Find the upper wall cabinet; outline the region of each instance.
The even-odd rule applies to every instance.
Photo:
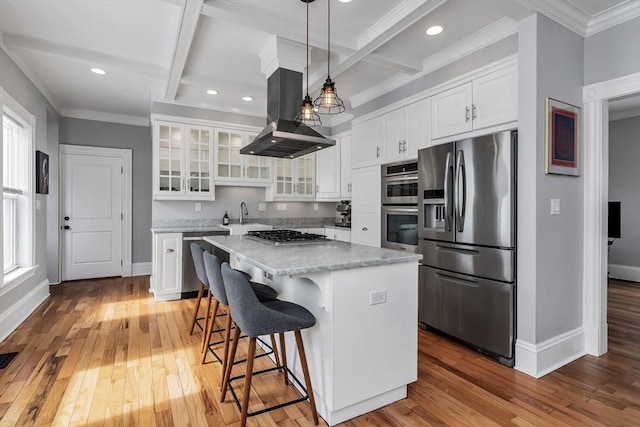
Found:
[[[386,114],[381,117],[382,123],[383,147],[383,158],[382,163],[387,163],[404,160],[417,158],[417,151],[430,145],[429,128],[429,123],[431,119],[429,110],[431,99],[427,98]]]
[[[337,201],[351,198],[351,135],[347,135],[336,138],[336,145],[316,152],[316,192],[315,199],[318,201]]]
[[[154,121],[153,128],[153,199],[158,200],[214,200],[215,196],[212,176],[213,154],[213,128],[205,126],[197,126],[165,121]]]
[[[266,196],[267,200],[308,200],[314,198],[315,188],[314,178],[315,178],[314,168],[315,164],[315,152],[293,159],[275,158],[275,174],[272,197]]]
[[[352,135],[346,135],[340,139],[340,163],[341,167],[340,172],[340,199],[350,199],[352,195]]]
[[[273,179],[272,171],[273,169],[273,159],[268,157],[261,156],[243,155],[240,154],[240,149],[251,142],[255,137],[255,133],[248,132],[239,130],[216,128],[215,133],[216,160],[215,167],[215,179],[217,184],[242,185],[268,185],[272,183]]]
[[[382,161],[382,121],[380,116],[379,116],[352,126],[352,165],[353,169],[369,166],[380,165]]]
[[[513,65],[477,78],[472,81],[435,95],[432,98],[432,139],[436,139],[489,127],[517,120],[517,97],[518,91],[517,66]]]

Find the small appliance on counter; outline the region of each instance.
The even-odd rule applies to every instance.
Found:
[[[351,227],[351,206],[349,200],[343,200],[337,205],[336,210],[340,216],[334,224],[335,226],[346,227]]]

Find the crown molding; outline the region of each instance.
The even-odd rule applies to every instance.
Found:
[[[414,11],[429,1],[427,0],[421,0],[417,1],[413,0],[403,0],[401,4],[394,8],[381,19],[369,28],[357,38],[357,45],[359,49],[375,41],[375,39],[391,28],[406,17],[411,15]],[[443,0],[437,5],[439,6],[448,0]]]
[[[608,10],[598,15],[591,19],[587,28],[586,35],[587,37],[615,26],[623,23],[640,16],[640,2],[629,2]]]
[[[426,75],[434,71],[458,60],[461,58],[510,36],[517,33],[518,29],[518,23],[509,18],[502,18],[468,37],[449,47],[440,51],[424,60],[421,72],[414,75],[409,75],[397,74],[386,80],[353,96],[349,99],[353,108],[357,107],[378,97]]]
[[[60,114],[62,116],[72,118],[89,120],[106,122],[130,125],[149,127],[150,125],[149,117],[131,116],[83,109],[71,108],[63,108]]]

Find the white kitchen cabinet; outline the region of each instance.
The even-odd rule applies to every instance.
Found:
[[[382,135],[382,122],[381,117],[375,117],[371,119],[354,125],[352,129],[352,165],[353,169],[381,164],[383,152]]]
[[[429,111],[431,99],[427,98],[383,115],[381,119],[384,145],[383,148],[383,163],[388,163],[417,158],[417,153],[418,149],[428,146],[430,142],[429,131],[430,113]]]
[[[316,234],[326,236],[326,229],[323,227],[311,227],[313,228],[309,228],[304,232],[309,233]]]
[[[436,139],[497,125],[517,120],[517,67],[512,65],[475,79],[469,82],[438,94],[432,97],[432,138]]]
[[[350,229],[340,229],[332,227],[325,227],[325,234],[327,238],[334,240],[346,242],[351,242],[351,233]]]
[[[212,176],[213,154],[213,128],[206,126],[199,126],[175,122],[161,121],[154,121],[153,126],[153,199],[158,200],[214,200],[215,196]]]
[[[152,291],[156,301],[162,301],[180,299],[182,290],[182,233],[154,233],[153,253]]]
[[[252,142],[257,133],[234,129],[215,128],[215,146],[216,152],[215,175],[216,183],[230,185],[249,185],[253,186],[268,185],[272,183],[273,159],[268,157],[262,156],[244,155],[240,154],[240,149]]]
[[[313,153],[293,159],[275,159],[275,177],[273,187],[273,200],[309,200],[314,198],[315,188],[315,175],[314,171],[315,165],[315,153]]]
[[[315,153],[316,159],[315,173],[316,175],[316,190],[315,199],[319,201],[336,201],[340,200],[341,186],[340,178],[341,168],[341,143],[340,139],[336,139],[336,145],[331,147],[320,150]]]
[[[352,137],[350,134],[340,138],[340,200],[351,199],[352,193]]]
[[[352,213],[351,242],[380,247],[381,235],[381,171],[379,166],[372,166],[366,168],[354,169],[352,173],[353,186],[352,207]]]

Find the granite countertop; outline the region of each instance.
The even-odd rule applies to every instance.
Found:
[[[184,233],[195,232],[199,233],[212,232],[228,232],[228,230],[219,226],[219,222],[216,220],[157,220],[152,223],[151,229],[152,233],[168,233],[177,232]]]
[[[423,258],[421,254],[409,253],[402,251],[380,248],[332,240],[311,243],[275,245],[245,236],[205,236],[204,240],[238,258],[256,266],[265,272],[274,275],[289,275],[314,272],[366,267],[399,263],[416,262]]]

